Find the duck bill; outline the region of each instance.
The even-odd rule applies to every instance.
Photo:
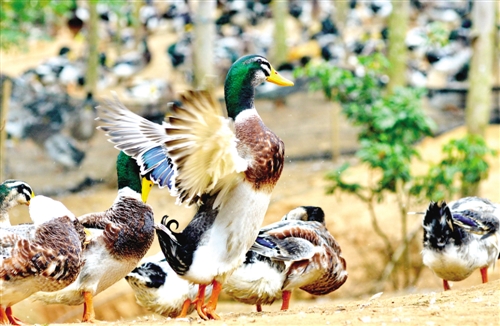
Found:
[[[84,246],[88,245],[91,241],[92,240],[92,236],[93,236],[91,231],[87,228],[84,228],[85,235],[85,239],[83,244]]]
[[[151,189],[154,183],[145,177],[143,177],[142,180],[141,199],[142,199],[144,203],[146,203]]]
[[[29,206],[30,204],[30,202],[32,198],[35,197],[35,193],[33,191],[31,194],[31,199],[29,200],[27,201],[26,205]]]
[[[280,86],[293,86],[294,84],[293,82],[285,78],[281,75],[272,67],[271,68],[271,74],[266,79],[266,81],[276,84]]]

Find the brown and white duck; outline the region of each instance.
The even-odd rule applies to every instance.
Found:
[[[86,237],[84,228],[70,211],[61,203],[44,196],[37,196],[31,199],[30,209],[30,215],[34,223],[0,228],[0,323],[17,325],[21,323],[12,313],[12,306],[39,291],[57,291],[71,284],[77,277],[84,263],[82,255],[84,243]]]
[[[118,103],[110,103],[103,111],[103,128],[117,148],[136,158],[142,173],[147,175],[161,187],[168,186],[180,203],[195,204],[199,208],[188,227],[180,233],[175,233],[163,225],[157,225],[157,232],[162,250],[171,267],[182,277],[193,283],[200,285],[197,300],[197,312],[203,319],[219,319],[215,311],[223,282],[243,261],[245,253],[250,249],[257,235],[270,201],[271,193],[281,174],[284,161],[284,144],[263,122],[254,105],[255,87],[265,81],[291,87],[293,83],[280,76],[263,56],[249,55],[237,60],[231,67],[225,80],[225,99],[228,115],[227,119],[208,92],[189,92],[181,97],[182,107],[173,106],[173,115],[161,125],[150,122],[134,114]],[[208,284],[213,284],[212,294],[208,302],[204,305],[204,291]]]
[[[283,217],[281,221],[274,223],[262,228],[251,250],[247,252],[245,261],[227,280],[223,287],[228,295],[240,302],[256,305],[258,311],[262,311],[262,304],[271,304],[277,299],[282,298],[281,310],[288,310],[292,289],[299,288],[313,295],[325,295],[336,290],[346,282],[348,275],[346,268],[346,263],[338,243],[325,227],[324,212],[320,207],[310,206],[301,206],[292,210]]]
[[[145,178],[141,181],[139,168],[134,159],[121,152],[119,153],[116,165],[118,178],[118,194],[112,206],[104,212],[92,213],[78,217],[78,219],[85,227],[89,229],[92,236],[83,254],[85,264],[74,283],[58,292],[39,292],[33,298],[49,304],[84,305],[82,321],[91,322],[96,319],[92,300],[95,296],[123,278],[136,267],[139,262],[146,254],[154,239],[154,227],[153,210],[146,202],[152,183]]]

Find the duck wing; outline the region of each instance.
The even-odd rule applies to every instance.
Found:
[[[323,225],[317,222],[291,221],[280,221],[261,229],[257,238],[251,248],[253,250],[264,256],[277,260],[286,261],[293,261],[306,260],[311,259],[318,251],[319,247],[323,242],[320,235],[315,228]]]
[[[44,223],[37,227],[32,238],[26,238],[17,233],[6,230],[0,230],[0,245],[2,253],[2,261],[0,271],[0,279],[19,279],[39,275],[50,278],[62,283],[58,287],[64,286],[74,281],[83,263],[80,257],[82,246],[80,237],[73,229],[73,222],[67,217],[62,217],[51,221]]]
[[[125,152],[128,155],[136,159],[143,175],[150,173],[151,179],[154,182],[161,188],[167,186],[171,188],[170,180],[173,173],[173,166],[168,154],[165,143],[168,139],[165,129],[167,123],[158,124],[150,121],[130,111],[119,101],[115,94],[114,101],[106,101],[104,106],[96,107],[102,113],[97,119],[104,123],[98,128],[106,132],[109,137],[109,141],[115,144],[115,148]]]
[[[131,112],[115,99],[115,102],[108,102],[106,106],[97,108],[104,114],[100,119],[105,125],[98,127],[105,131],[116,148],[135,158],[140,166],[142,174],[151,173],[151,179],[161,187],[168,186],[174,196],[178,197],[178,203],[199,204],[201,196],[206,193],[217,194],[217,199],[214,203],[214,207],[219,206],[225,195],[245,176],[241,173],[249,167],[247,161],[238,154],[236,137],[232,120],[222,117],[220,108],[207,91],[190,91],[181,96],[182,106],[173,105],[173,116],[169,116],[169,123],[155,124]]]
[[[347,279],[346,262],[342,256],[340,247],[322,223],[314,221],[287,220],[274,223],[262,230],[251,249],[274,260],[289,261],[290,265],[282,289],[290,289],[298,287],[314,295],[321,295],[329,293],[340,287]]]
[[[175,186],[178,190],[178,196],[179,202],[186,202],[190,204],[198,202],[202,194],[209,192],[218,194],[212,207],[218,207],[229,190],[237,183],[243,180],[243,172],[249,167],[246,160],[238,154],[236,138],[232,121],[223,117],[219,107],[209,93],[204,91],[190,91],[181,96],[182,106],[173,105],[174,116],[169,117],[170,126],[167,127],[167,134],[171,137],[166,143],[169,155],[176,166]]]

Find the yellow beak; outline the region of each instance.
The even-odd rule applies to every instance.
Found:
[[[153,185],[153,182],[148,179],[144,177],[142,179],[142,186],[141,199],[142,199],[144,203],[146,203],[151,189]]]
[[[271,66],[271,74],[266,79],[266,81],[276,84],[280,86],[292,86],[295,84],[292,82],[285,78],[281,75]]]
[[[85,235],[86,235],[83,245],[85,246],[89,244],[91,240],[92,236],[92,234],[90,230],[86,228],[84,228]]]
[[[33,191],[31,194],[31,198],[35,197],[35,193]],[[30,200],[28,200],[27,203],[28,207],[30,204]]]

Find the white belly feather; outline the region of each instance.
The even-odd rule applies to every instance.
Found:
[[[255,192],[249,184],[241,183],[228,194],[232,199],[222,206],[212,228],[202,238],[193,258],[192,264],[184,277],[194,283],[209,284],[214,278],[221,282],[237,268],[244,260],[244,256],[250,248],[257,237],[270,201],[270,193]]]

